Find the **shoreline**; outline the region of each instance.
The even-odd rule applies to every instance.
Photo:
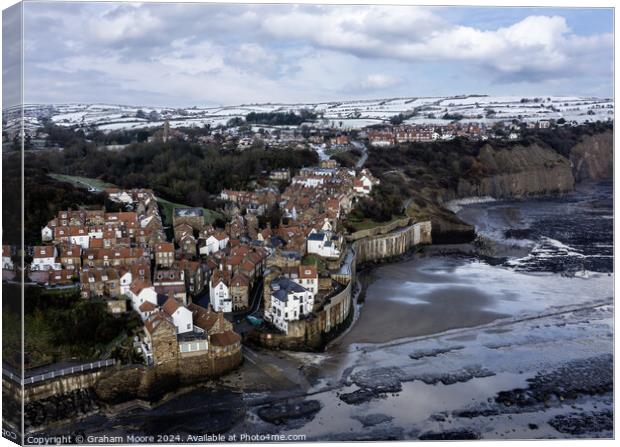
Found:
[[[494,328],[503,328],[523,322],[568,314],[572,312],[593,309],[614,304],[613,300],[603,301],[591,305],[568,307],[560,310],[517,318],[511,317],[495,319],[487,323],[461,327],[419,336],[398,338],[382,343],[361,343],[359,347],[364,353],[383,350],[426,340],[436,339],[448,336],[456,336],[473,332],[479,332]],[[376,269],[391,266],[414,260],[418,254],[428,257],[440,256],[473,258],[494,267],[473,243],[450,245],[439,244],[415,248],[402,255],[391,257],[389,259],[361,264],[357,271],[358,275],[370,277]],[[221,383],[217,381],[207,381],[197,385],[186,386],[168,393],[160,400],[146,403],[138,400],[120,404],[120,408],[101,409],[96,413],[109,417],[121,416],[126,412],[136,409],[145,410],[155,410],[184,394],[200,388],[211,389],[222,389],[232,392],[264,394],[265,390],[244,389],[242,385],[231,386]],[[324,353],[330,356],[346,358],[351,352],[347,349],[342,350],[334,349],[356,326],[367,309],[365,299],[368,288],[373,282],[366,283],[361,277],[357,276],[353,299],[354,303],[353,316],[351,323],[345,331],[329,342],[322,351],[310,355]],[[293,387],[283,390],[273,392],[273,399],[251,398],[248,402],[251,408],[310,396],[338,389],[338,384],[313,389],[311,393],[306,389]],[[82,421],[84,417],[69,419],[59,425]],[[270,351],[267,356],[272,357],[278,356],[279,351]],[[224,379],[236,371],[221,377]],[[335,381],[339,383],[342,378],[338,377]],[[46,430],[44,426],[36,430]],[[284,355],[293,358],[284,351]],[[536,273],[523,272],[528,275]]]

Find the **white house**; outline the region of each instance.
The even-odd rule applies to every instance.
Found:
[[[85,227],[71,226],[70,229],[69,242],[70,240],[71,245],[78,245],[85,249],[89,248],[89,241],[90,237],[88,231]]]
[[[108,194],[110,200],[121,203],[128,204],[133,204],[133,199],[131,195],[126,191],[122,190],[124,191],[120,191]]]
[[[164,313],[171,317],[177,330],[177,334],[180,334],[193,331],[193,319],[192,312],[173,298],[171,297],[161,306]]]
[[[538,127],[542,129],[545,129],[550,127],[550,121],[548,120],[539,120],[538,123]]]
[[[158,305],[157,294],[153,286],[148,286],[144,281],[139,280],[135,280],[131,285],[127,293],[131,300],[133,309],[139,312],[139,309],[142,304],[146,302],[150,302],[154,305]]]
[[[310,314],[314,304],[314,294],[304,287],[294,281],[284,277],[280,277],[270,282],[271,300],[271,306],[265,311],[265,318],[270,321],[279,329],[286,333],[288,332],[288,324]]]
[[[212,234],[205,239],[200,242],[199,253],[200,255],[204,255],[206,256],[216,252],[220,250],[219,240]]]
[[[90,226],[88,230],[88,234],[89,238],[96,239],[102,239],[103,237],[103,233],[104,229],[103,226]]]
[[[340,241],[338,236],[331,232],[327,231],[317,231],[316,229],[312,229],[307,238],[307,250],[308,254],[315,254],[322,257],[329,258],[336,258],[340,256]]]
[[[280,205],[284,213],[284,216],[291,219],[296,220],[297,220],[297,210],[295,205],[293,204],[289,204],[284,202],[280,204]]]
[[[366,168],[360,172],[359,176],[354,181],[354,186],[353,188],[356,193],[363,194],[370,194],[374,185],[378,184],[379,182]]]
[[[307,188],[316,188],[324,183],[324,179],[318,176],[298,176],[293,179],[292,184],[299,184]]]
[[[215,234],[216,239],[218,240],[219,248],[221,250],[225,249],[229,242],[229,236],[224,232],[222,231]]]
[[[215,270],[212,275],[210,283],[210,301],[215,311],[232,312],[232,300],[229,287],[230,285],[230,271]]]
[[[11,257],[11,251],[9,246],[7,245],[3,245],[2,248],[2,268],[6,270],[13,270],[14,266]]]
[[[126,295],[130,296],[129,295],[130,288],[133,280],[133,276],[131,271],[127,270],[121,275],[120,276],[120,293]]]
[[[42,228],[41,233],[41,238],[43,242],[47,242],[52,241],[54,236],[54,232],[53,228],[50,227],[46,225],[46,226]]]
[[[309,291],[313,294],[313,296],[317,294],[319,289],[319,281],[317,267],[313,265],[299,265],[299,272],[296,278],[293,278],[293,281],[300,285]]]
[[[33,250],[33,260],[31,264],[31,270],[46,270],[53,269],[60,270],[61,266],[59,262],[55,262],[58,255],[56,247],[52,246],[35,246]]]
[[[329,218],[325,217],[323,221],[323,225],[321,227],[322,230],[325,231],[331,231],[333,230],[333,226],[332,223]]]
[[[138,307],[137,311],[143,321],[145,321],[153,314],[157,312],[159,308],[156,305],[149,301],[145,301]]]

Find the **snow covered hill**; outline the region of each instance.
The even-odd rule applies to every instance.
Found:
[[[251,112],[284,112],[308,109],[322,117],[320,124],[332,124],[344,128],[359,128],[369,125],[389,122],[389,118],[402,113],[406,123],[429,123],[442,124],[459,117],[464,122],[472,121],[490,123],[509,120],[532,121],[563,118],[568,121],[581,122],[613,119],[614,105],[611,99],[572,96],[568,97],[553,96],[543,97],[497,96],[472,95],[449,97],[416,97],[301,104],[249,104],[223,107],[161,108],[105,104],[85,104],[29,105],[24,108],[28,127],[36,127],[42,117],[51,118],[56,124],[64,126],[95,127],[101,130],[109,130],[161,126],[166,119],[172,127],[183,127],[224,124],[233,117],[243,117]]]

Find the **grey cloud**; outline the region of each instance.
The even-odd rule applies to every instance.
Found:
[[[433,63],[448,73],[457,72],[486,84],[547,82],[560,79],[578,86],[596,77],[596,84],[611,83],[612,38],[598,35],[587,38],[573,35],[559,19],[547,19],[539,42],[534,38],[537,22],[520,22],[501,30],[489,31],[449,23],[442,19],[440,8],[285,5],[199,4],[29,3],[26,21],[26,70],[33,100],[54,101],[64,96],[68,102],[78,98],[111,98],[128,103],[159,100],[178,105],[189,102],[235,103],[266,98],[332,99],[328,95],[351,95],[387,91],[394,92],[412,82],[411,67]],[[58,86],[53,91],[45,86]]]

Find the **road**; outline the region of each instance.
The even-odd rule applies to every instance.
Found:
[[[365,163],[368,157],[368,151],[366,146],[363,142],[357,141],[351,141],[351,145],[352,145],[356,148],[362,151],[362,155],[358,161],[356,163],[355,168],[357,169],[361,169]]]

